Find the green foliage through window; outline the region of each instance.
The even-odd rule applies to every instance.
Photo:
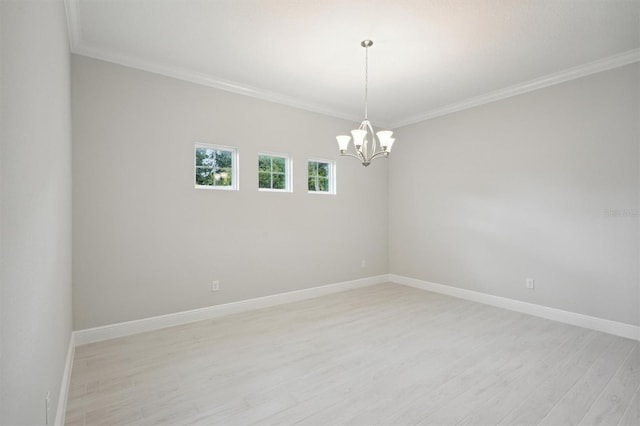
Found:
[[[199,186],[223,187],[232,188],[234,185],[234,160],[235,152],[231,149],[224,149],[220,147],[210,146],[196,146],[195,155],[195,184]]]
[[[331,183],[331,164],[327,162],[317,161],[308,161],[308,190],[311,192],[332,192]]]
[[[287,178],[288,168],[287,166],[288,158],[283,156],[260,154],[258,158],[258,185],[259,189],[267,189],[285,191],[289,190],[287,183]]]

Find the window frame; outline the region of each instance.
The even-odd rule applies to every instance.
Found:
[[[307,193],[312,194],[334,195],[337,193],[336,188],[336,162],[332,160],[325,159],[319,158],[308,158],[307,163]],[[327,191],[313,191],[308,189],[308,181],[311,176],[309,174],[309,162],[323,163],[328,164],[329,168],[328,169],[329,174],[328,178],[329,190]],[[319,175],[315,175],[316,179],[320,177]]]
[[[193,168],[194,189],[211,189],[215,190],[238,191],[239,189],[239,152],[238,148],[229,146],[197,142],[194,144],[193,157]],[[198,169],[197,162],[197,150],[200,149],[210,149],[220,151],[230,151],[232,160],[231,169],[231,186],[200,185],[196,183],[196,173]]]
[[[293,160],[291,156],[287,154],[264,151],[259,151],[257,157],[258,162],[257,164],[258,168],[257,170],[258,176],[257,183],[259,192],[293,192]],[[284,189],[264,188],[260,188],[260,156],[267,156],[272,158],[281,158],[285,160],[285,170],[284,175],[285,187]],[[273,187],[273,165],[271,165],[272,170],[269,172],[271,177],[271,184]],[[270,164],[274,164],[272,160]]]

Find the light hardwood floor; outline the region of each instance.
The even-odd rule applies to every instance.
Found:
[[[275,307],[82,346],[76,348],[66,415],[66,424],[200,424],[207,425],[292,424],[325,425],[349,424],[526,425],[564,425],[577,424],[640,425],[640,348],[638,342],[396,284],[383,284]]]

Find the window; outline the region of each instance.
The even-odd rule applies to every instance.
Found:
[[[322,193],[335,194],[335,167],[334,163],[326,160],[309,160],[308,165],[308,191],[311,193]]]
[[[271,191],[290,192],[292,187],[291,182],[291,162],[288,156],[280,154],[259,153],[258,158],[258,189],[261,191]]]
[[[238,189],[237,154],[237,150],[234,148],[212,145],[196,144],[195,149],[195,188],[206,188],[236,190]]]

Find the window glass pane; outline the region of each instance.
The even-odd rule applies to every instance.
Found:
[[[232,186],[232,174],[230,169],[228,170],[225,169],[221,170],[220,169],[214,172],[213,175],[214,186]]]
[[[316,176],[317,174],[317,169],[318,163],[313,161],[309,161],[308,166],[308,175],[311,176]]]
[[[318,175],[322,177],[328,177],[329,173],[329,164],[327,163],[318,163]]]
[[[196,166],[201,166],[205,165],[212,166],[213,162],[212,158],[213,152],[213,150],[202,148],[197,148],[196,151]]]
[[[232,152],[228,151],[216,150],[215,153],[215,162],[214,166],[218,169],[226,169],[230,171],[232,166]]]
[[[308,190],[311,191],[315,191],[317,190],[316,185],[316,179],[313,177],[309,177],[308,180]]]
[[[260,155],[259,158],[259,171],[270,171],[271,169],[271,158],[268,156]]]
[[[285,158],[279,157],[272,157],[272,171],[275,172],[284,173],[285,171]]]
[[[273,181],[273,189],[281,189],[281,190],[285,189],[285,175],[283,174],[278,174],[274,173],[272,177]]]
[[[267,189],[271,188],[271,174],[268,172],[259,172],[259,188],[267,188]]]
[[[318,183],[319,189],[317,190],[324,192],[328,192],[329,190],[329,180],[326,178],[318,178]]]
[[[212,170],[210,167],[196,167],[195,176],[196,184],[201,185],[213,185],[213,181]]]

